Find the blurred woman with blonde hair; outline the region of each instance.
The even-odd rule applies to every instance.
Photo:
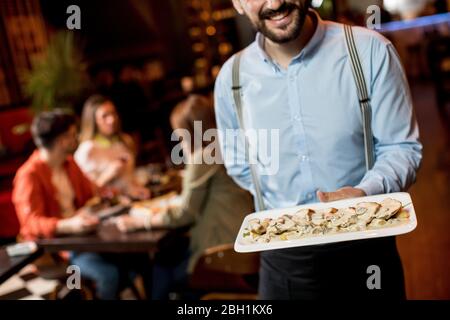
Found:
[[[117,190],[118,192],[132,197],[141,199],[149,197],[149,191],[137,183],[134,177],[136,151],[134,143],[130,136],[122,132],[120,120],[113,102],[109,98],[99,95],[94,95],[89,98],[84,105],[81,122],[81,130],[80,137],[81,143],[75,154],[75,159],[77,163],[89,179],[95,183],[99,188],[108,187]]]

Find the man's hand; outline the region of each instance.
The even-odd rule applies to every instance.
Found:
[[[99,219],[89,214],[86,210],[83,208],[78,211],[76,215],[70,218],[60,220],[57,225],[57,234],[81,234],[89,232],[95,230],[95,229],[99,223]]]
[[[359,189],[351,187],[343,187],[343,188],[336,190],[338,191],[331,192],[327,192],[317,191],[317,196],[321,202],[327,202],[345,199],[351,198],[362,197],[366,196],[366,193],[361,189]]]

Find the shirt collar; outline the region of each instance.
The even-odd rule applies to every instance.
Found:
[[[302,57],[306,57],[308,55],[320,44],[323,39],[325,35],[326,28],[324,22],[316,11],[312,9],[309,9],[309,13],[315,21],[316,25],[316,29],[312,37],[306,46],[302,50],[298,55],[293,58],[293,61],[297,60]],[[256,36],[256,43],[257,51],[259,55],[265,62],[274,64],[279,67],[269,56],[264,49],[264,40],[265,38],[259,31]]]
[[[31,158],[31,162],[40,166],[40,169],[48,172],[51,172],[51,169],[47,162],[45,162],[42,158],[40,154],[40,150],[38,149],[36,149],[32,154],[30,158]],[[67,170],[69,163],[70,160],[71,162],[72,156],[68,156],[64,162],[63,166]]]

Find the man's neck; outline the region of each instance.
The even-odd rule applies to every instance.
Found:
[[[301,51],[308,43],[311,39],[314,34],[316,27],[317,27],[312,18],[310,14],[306,15],[304,24],[300,36],[294,40],[289,42],[280,44],[274,42],[267,38],[265,38],[264,45],[265,50],[268,55],[285,69],[287,69],[293,58],[298,55]]]
[[[63,165],[66,160],[67,156],[66,154],[58,150],[54,150],[42,148],[40,149],[39,150],[39,155],[42,161],[43,161],[52,169],[60,169],[64,166]]]

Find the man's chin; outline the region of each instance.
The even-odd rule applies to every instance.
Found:
[[[298,18],[297,18],[288,25],[283,28],[279,28],[269,27],[265,24],[260,28],[260,32],[267,38],[273,42],[281,44],[289,42],[294,40],[299,37],[301,31],[300,22]]]
[[[264,36],[270,40],[275,43],[279,43],[280,44],[289,42],[295,40],[300,34],[300,32],[296,30],[276,30],[264,29],[266,30],[261,30],[261,32]]]
[[[260,23],[259,31],[267,38],[273,42],[281,44],[289,42],[297,39],[300,35],[303,28],[303,24],[307,13],[307,11],[303,12],[299,10],[300,11],[293,11],[291,14],[290,23],[282,27],[277,27],[269,26],[266,21]]]

